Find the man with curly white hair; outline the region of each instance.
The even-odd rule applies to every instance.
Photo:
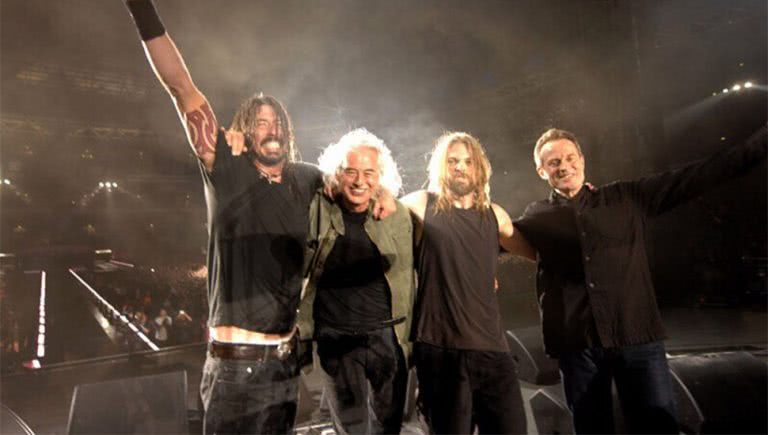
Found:
[[[372,219],[372,204],[381,188],[396,195],[401,186],[401,178],[390,151],[381,139],[363,128],[346,133],[338,142],[328,146],[319,158],[319,166],[323,173],[325,189],[317,192],[311,204],[306,274],[310,280],[300,303],[299,328],[302,339],[315,339],[321,365],[328,376],[326,391],[335,427],[338,433],[399,433],[403,417],[407,378],[406,362],[410,351],[409,333],[415,290],[412,244],[412,223],[407,209],[398,203],[395,213],[385,220]]]

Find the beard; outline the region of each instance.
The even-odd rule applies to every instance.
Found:
[[[277,137],[273,136],[266,136],[258,145],[258,149],[253,153],[256,160],[260,163],[266,166],[275,166],[284,162],[287,158],[287,154],[285,150],[285,145],[283,141]],[[271,142],[279,143],[279,152],[271,151],[264,151],[264,146]]]
[[[283,162],[287,159],[287,155],[285,153],[275,154],[267,154],[255,153],[255,159],[260,163],[266,166],[276,166]]]
[[[449,180],[448,185],[448,190],[454,195],[458,197],[463,197],[473,192],[475,187],[473,183],[466,178],[461,177],[461,178],[454,177]]]

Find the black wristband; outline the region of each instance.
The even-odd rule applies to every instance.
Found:
[[[142,40],[147,41],[156,37],[161,36],[167,32],[151,0],[127,0],[126,5],[131,14]]]

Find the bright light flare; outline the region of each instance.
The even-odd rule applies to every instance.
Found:
[[[37,343],[37,357],[41,358],[45,356],[45,317],[46,295],[46,279],[47,275],[45,271],[41,271],[40,291],[39,312],[39,321]],[[35,360],[38,364],[39,369],[39,361]]]
[[[77,279],[94,297],[110,311],[112,315],[124,323],[145,343],[153,350],[157,351],[160,348],[148,338],[143,332],[139,331],[135,328],[131,328],[132,325],[125,316],[121,313],[102,296],[71,268],[68,269],[69,273]]]

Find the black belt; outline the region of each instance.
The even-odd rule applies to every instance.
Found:
[[[378,322],[366,324],[358,324],[354,325],[331,322],[324,320],[317,320],[316,323],[335,329],[353,334],[363,334],[380,329],[391,327],[404,322],[406,319],[405,315],[399,317]]]
[[[208,351],[211,356],[223,359],[242,360],[261,362],[272,359],[283,360],[287,359],[293,351],[295,347],[296,335],[287,341],[279,344],[272,345],[231,343],[212,341],[208,343]]]

